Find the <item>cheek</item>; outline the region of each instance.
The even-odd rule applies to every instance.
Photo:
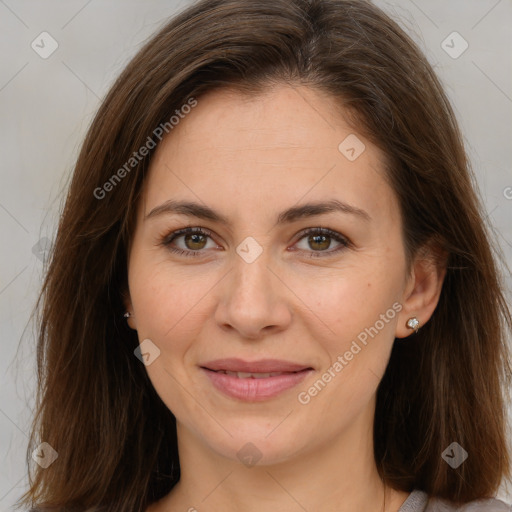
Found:
[[[146,252],[145,257],[143,252],[134,258],[129,274],[131,299],[136,319],[136,326],[139,342],[149,338],[160,350],[159,356],[145,368],[155,390],[167,407],[178,417],[187,417],[194,413],[194,402],[185,390],[189,377],[185,361],[201,328],[204,317],[201,307],[201,299],[212,286],[207,276],[196,275],[193,277],[173,268],[161,257],[157,258],[156,253]]]
[[[214,276],[199,271],[193,274],[173,267],[162,256],[148,254],[144,261],[142,257],[134,260],[132,271],[130,275],[130,292],[134,309],[137,319],[137,329],[140,337],[144,336],[154,339],[165,347],[170,339],[176,338],[176,332],[184,329],[193,330],[195,326],[199,327],[196,318],[201,309],[201,299],[214,284]]]
[[[395,311],[392,306],[400,295],[396,272],[384,263],[361,257],[359,262],[325,273],[304,273],[295,283],[294,290],[311,312],[309,317],[316,326],[315,333],[329,344],[329,354],[341,350],[367,328],[372,327],[377,322],[379,331],[391,331],[395,316]],[[384,327],[379,319],[388,312]]]
[[[397,263],[391,268],[384,258],[359,257],[357,262],[320,279],[302,281],[300,297],[306,297],[314,315],[309,315],[311,323],[308,327],[315,341],[325,354],[324,363],[316,387],[302,390],[309,395],[320,416],[340,419],[340,406],[343,410],[342,416],[346,418],[354,417],[365,407],[374,395],[386,368],[393,342],[398,313],[402,308],[397,300],[400,296],[398,275],[401,269]]]
[[[373,396],[386,368],[393,342],[396,324],[401,305],[397,300],[400,296],[400,262],[396,259],[393,265],[385,258],[371,258],[361,257],[357,263],[326,277],[314,286],[308,281],[303,282],[301,293],[308,297],[314,313],[311,317],[315,326],[316,340],[328,355],[318,384],[315,389],[309,388],[321,416],[339,418],[341,405],[346,418],[356,416]]]

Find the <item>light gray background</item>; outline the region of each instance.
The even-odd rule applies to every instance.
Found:
[[[52,240],[64,192],[81,142],[94,113],[112,82],[143,41],[188,1],[80,0],[66,1],[0,0],[0,146],[1,150],[0,225],[1,254],[0,265],[0,369],[0,510],[8,510],[26,488],[25,455],[28,427],[33,405],[34,367],[34,336],[31,326],[24,332],[41,280],[45,237]],[[377,4],[392,14],[420,45],[441,78],[453,103],[461,125],[490,222],[494,228],[509,265],[512,261],[512,175],[511,171],[512,69],[511,50],[512,0],[402,0],[390,1],[378,0]],[[48,31],[60,46],[48,59],[42,59],[30,46],[42,31]],[[456,30],[470,46],[455,60],[442,49],[441,42]],[[503,488],[499,496],[511,503],[512,494]],[[32,248],[42,239],[42,250],[35,254]],[[460,49],[461,39],[447,43]],[[510,293],[512,281],[508,275],[506,282]]]

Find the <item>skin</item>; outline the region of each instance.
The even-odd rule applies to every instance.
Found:
[[[384,155],[361,134],[356,135],[367,147],[355,161],[349,161],[337,147],[353,131],[335,109],[334,100],[310,88],[279,85],[251,98],[228,89],[207,93],[157,148],[146,181],[129,255],[127,310],[133,315],[128,321],[141,341],[149,338],[161,352],[146,369],[156,391],[176,417],[182,479],[168,495],[147,510],[153,512],[184,510],[215,511],[381,511],[386,491],[386,511],[396,511],[409,494],[385,488],[376,470],[372,437],[376,390],[387,365],[394,339],[412,335],[406,320],[415,315],[424,326],[436,307],[445,273],[423,257],[406,269],[399,204],[383,173]],[[224,396],[214,388],[197,365],[223,357],[283,359],[313,367],[315,371],[294,388],[262,402],[245,402]],[[366,327],[372,326],[397,302],[402,308],[307,405],[298,402],[297,394],[311,387]],[[276,226],[277,214],[291,206],[335,198],[368,212],[369,221],[349,213],[332,212]],[[144,218],[151,210],[170,199],[196,201],[225,215],[229,224],[171,213]],[[172,253],[162,242],[168,234],[187,226],[202,227],[212,235],[195,241],[182,235],[170,245],[199,254],[192,257]],[[324,243],[309,239],[300,231],[324,226],[349,239],[347,248],[329,236]],[[263,249],[259,257],[249,264],[235,250],[246,237],[253,237]],[[255,445],[262,457],[255,466],[246,467],[236,454],[248,441]]]

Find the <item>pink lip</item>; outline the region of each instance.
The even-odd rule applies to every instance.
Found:
[[[271,360],[271,359],[249,362],[239,359],[231,358],[212,361],[201,365],[201,369],[208,377],[215,388],[230,397],[245,401],[262,401],[274,397],[298,384],[314,370],[310,367],[281,360]],[[283,372],[283,375],[272,376],[261,378],[242,378],[224,373],[221,371],[255,373],[272,373]]]
[[[251,362],[236,358],[227,358],[211,361],[200,365],[200,366],[209,370],[218,371],[220,370],[238,372],[257,373],[290,372],[295,372],[311,368],[310,366],[298,364],[283,360],[271,359],[257,360]]]

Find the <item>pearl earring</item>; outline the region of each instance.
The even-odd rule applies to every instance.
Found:
[[[128,318],[132,315],[128,312],[129,311],[125,312],[123,316],[126,318]]]
[[[420,327],[420,323],[417,317],[413,317],[409,319],[408,320],[406,324],[407,327],[413,330],[417,333]]]

